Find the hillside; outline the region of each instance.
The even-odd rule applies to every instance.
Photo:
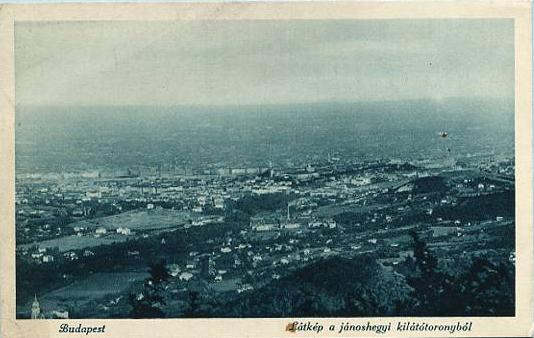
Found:
[[[408,293],[408,289],[400,278],[376,263],[375,259],[370,256],[361,256],[350,259],[337,257],[326,259],[313,263],[278,280],[273,281],[261,289],[245,294],[223,307],[214,309],[213,313],[204,315],[220,317],[288,317],[295,316],[318,317],[341,316],[376,316],[393,313],[396,301]]]

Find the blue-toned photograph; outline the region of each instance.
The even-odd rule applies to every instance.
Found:
[[[16,315],[17,319],[128,318],[461,317],[513,317],[515,313],[515,168],[514,143],[515,85],[514,20],[508,19],[229,20],[125,21],[15,21]]]

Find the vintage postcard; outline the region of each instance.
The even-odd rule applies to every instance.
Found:
[[[532,73],[531,3],[527,1],[479,2],[334,2],[3,5],[0,9],[0,101],[1,329],[3,337],[388,337],[531,336],[533,324]]]

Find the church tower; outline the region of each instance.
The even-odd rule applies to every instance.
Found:
[[[39,303],[35,294],[34,299],[34,300],[32,304],[31,313],[31,319],[41,319],[43,318],[43,314],[41,314],[40,304]]]

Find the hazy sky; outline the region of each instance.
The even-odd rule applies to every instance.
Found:
[[[273,21],[83,22],[17,23],[15,33],[16,65],[16,102],[23,105],[220,105],[296,103],[328,101],[359,101],[422,98],[440,99],[448,97],[493,97],[512,98],[514,93],[514,65],[513,20],[454,20],[405,20]]]

